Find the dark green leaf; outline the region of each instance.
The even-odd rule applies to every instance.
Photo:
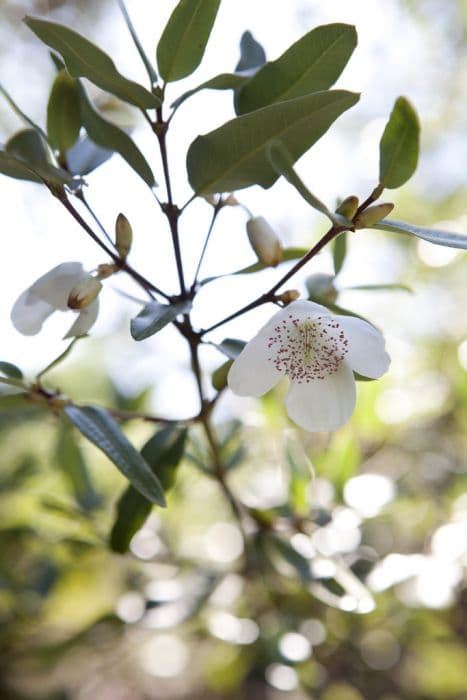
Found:
[[[195,192],[204,194],[220,192],[228,192],[255,184],[268,188],[277,180],[278,175],[267,158],[266,148],[273,140],[281,141],[294,162],[310,148],[328,129],[338,116],[357,102],[360,96],[344,91],[326,91],[278,103],[234,119],[215,130],[196,139],[188,149],[187,162],[189,180]]]
[[[219,344],[215,344],[215,347],[219,350],[225,355],[232,360],[236,359],[245,346],[246,342],[238,339],[230,338],[226,338]]]
[[[22,379],[23,375],[22,371],[15,365],[9,362],[4,361],[0,361],[0,373],[7,377],[15,379]]]
[[[78,141],[66,154],[66,159],[68,168],[72,174],[86,175],[94,170],[109,159],[113,155],[113,151],[108,149],[103,148],[94,143],[91,139],[86,136]]]
[[[119,153],[133,169],[146,183],[149,187],[153,187],[156,183],[151,169],[145,158],[139,149],[132,140],[125,132],[115,125],[104,119],[96,110],[91,103],[83,87],[79,84],[81,118],[89,137],[98,145],[102,147]]]
[[[87,467],[80,449],[76,442],[73,432],[68,424],[63,421],[61,425],[56,451],[56,460],[71,485],[77,504],[85,510],[91,510],[98,506],[101,500],[94,488]]]
[[[176,426],[169,426],[156,432],[154,436],[143,447],[141,454],[159,479],[166,491],[173,486],[176,470],[182,458],[184,453],[187,430]],[[110,535],[110,545],[112,550],[122,553],[126,551],[135,532],[143,525],[151,510],[152,504],[130,485],[122,495],[117,504],[117,516]]]
[[[148,303],[136,317],[131,320],[130,330],[132,336],[135,340],[140,341],[153,335],[159,331],[181,314],[186,313],[191,309],[191,302],[186,301],[168,305],[154,301]]]
[[[46,182],[61,185],[66,185],[72,189],[76,188],[83,182],[79,179],[75,179],[66,171],[58,168],[51,164],[48,151],[40,134],[35,129],[24,129],[12,136],[5,146],[6,152],[0,153],[0,172],[15,178],[29,180],[36,182]]]
[[[380,169],[379,176],[380,184],[387,188],[397,188],[404,184],[413,174],[417,166],[419,151],[420,128],[418,116],[409,101],[403,97],[399,97],[396,101],[388,122],[383,133],[380,143]]]
[[[65,26],[57,23],[38,19],[31,17],[26,17],[24,21],[28,26],[42,41],[61,55],[71,76],[76,77],[85,77],[102,89],[118,97],[124,101],[144,109],[159,107],[161,103],[159,98],[135,82],[127,79],[118,72],[112,59],[103,51],[81,35]]]
[[[222,391],[227,385],[227,379],[228,373],[233,362],[233,360],[228,360],[220,366],[212,373],[211,380],[212,386],[218,391]]]
[[[217,13],[221,0],[180,0],[171,15],[161,37],[157,47],[157,60],[160,74],[165,81],[170,82],[180,80],[193,72],[201,62]]]
[[[417,226],[410,223],[393,220],[385,219],[372,226],[371,228],[398,233],[410,234],[434,244],[455,248],[463,249],[467,249],[467,234],[464,234]]]
[[[277,535],[267,534],[266,548],[273,562],[276,562],[278,570],[282,573],[286,573],[291,576],[297,573],[302,583],[308,583],[312,581],[312,577],[310,563],[305,557],[295,550],[289,542],[280,538]]]
[[[347,63],[357,43],[357,36],[354,26],[343,24],[330,24],[315,28],[302,37],[274,62],[269,62],[262,66],[244,87],[240,90],[237,101],[237,113],[243,114],[280,101],[289,100],[319,91],[326,90],[337,80]]]
[[[194,94],[204,89],[226,90],[231,89],[236,89],[245,83],[248,79],[248,77],[236,74],[228,73],[222,73],[204,82],[198,86],[184,93],[171,104],[174,109],[178,108],[184,101]]]
[[[123,0],[117,0],[120,9],[135,46],[145,67],[152,85],[157,84],[157,74],[146,54],[131,20]]]
[[[43,140],[36,130],[29,128],[20,131],[13,135],[7,142],[5,147],[8,152],[22,159],[28,164],[32,166],[50,165],[50,159],[48,150]]]
[[[132,445],[121,430],[118,424],[107,411],[99,407],[91,406],[82,407],[70,405],[64,409],[67,416],[83,435],[105,453],[108,457],[127,478],[134,487],[149,500],[161,506],[165,506],[165,501],[161,484],[139,452]]]
[[[264,50],[260,43],[255,39],[250,31],[245,31],[242,35],[240,42],[240,58],[235,68],[235,72],[244,71],[249,71],[263,65],[266,61],[266,55]]]
[[[334,269],[335,275],[338,275],[343,266],[347,253],[347,232],[342,232],[335,240],[334,238],[332,253],[333,251],[333,257]]]
[[[47,106],[47,130],[49,142],[53,148],[64,154],[78,140],[81,124],[79,95],[75,80],[65,70],[61,70],[57,75],[54,81]]]

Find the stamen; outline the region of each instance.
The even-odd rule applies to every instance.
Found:
[[[338,371],[340,365],[348,351],[348,341],[338,322],[332,316],[321,316],[301,320],[290,314],[288,318],[281,321],[274,329],[273,333],[268,340],[268,347],[271,353],[268,359],[273,362],[277,370],[288,375],[290,379],[298,383],[308,383],[312,380],[321,379]]]

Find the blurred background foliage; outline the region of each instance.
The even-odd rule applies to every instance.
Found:
[[[333,435],[310,435],[290,429],[280,400],[281,386],[258,403],[242,403],[242,422],[225,416],[219,421],[224,453],[231,466],[228,480],[247,513],[248,548],[217,485],[203,470],[207,455],[200,435],[191,428],[188,448],[165,512],[155,508],[124,556],[108,551],[108,541],[124,479],[93,446],[63,433],[70,430],[53,415],[11,396],[0,398],[0,697],[6,700],[144,700],[150,698],[372,700],[464,700],[467,696],[467,432],[467,291],[464,253],[374,232],[373,261],[380,255],[414,291],[372,294],[343,289],[336,300],[340,305],[384,318],[394,365],[383,381],[360,383],[357,410],[350,424]],[[453,68],[442,84],[443,106],[424,128],[425,162],[431,163],[432,174],[416,188],[408,185],[398,197],[398,217],[466,232],[466,185],[454,160],[465,151],[465,86],[467,2],[409,1],[401,4],[421,32],[437,20]],[[122,393],[105,371],[106,342],[95,339],[77,362],[52,372],[48,381],[76,399],[133,411],[150,409],[149,391],[132,396]],[[75,15],[106,27],[106,2],[38,2],[1,2],[0,60],[9,61],[10,33],[16,34],[18,57],[31,51],[32,38],[18,23],[23,14],[52,12],[72,26]],[[124,429],[138,447],[153,434],[154,428],[131,420]],[[346,266],[361,255],[366,243],[352,239]],[[438,165],[443,185],[436,188]],[[9,129],[8,117],[1,113],[2,124]]]

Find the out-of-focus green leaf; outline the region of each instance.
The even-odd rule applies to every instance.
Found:
[[[184,454],[187,430],[175,425],[158,430],[155,434],[144,446],[141,453],[144,458],[160,481],[165,491],[169,490],[173,486],[177,468]],[[132,537],[143,524],[148,516],[153,505],[130,485],[122,495],[117,504],[117,516],[110,534],[110,546],[112,550],[121,553],[127,551]]]
[[[467,249],[467,234],[458,233],[418,226],[410,223],[396,220],[383,219],[382,221],[372,226],[372,228],[397,233],[403,233],[413,235],[434,244],[461,249]]]
[[[287,462],[289,469],[289,500],[295,514],[304,517],[308,516],[310,510],[309,489],[310,481],[313,472],[312,466],[304,452],[299,455],[297,446],[289,444],[286,451]]]
[[[306,558],[293,548],[289,542],[274,534],[268,533],[265,537],[264,545],[267,555],[280,573],[291,576],[298,574],[299,579],[305,584],[310,583],[313,579],[311,571],[310,563]]]
[[[64,25],[27,16],[24,21],[27,25],[42,41],[61,55],[71,76],[76,77],[85,77],[97,86],[127,102],[143,109],[155,108],[161,105],[160,99],[140,85],[126,78],[118,72],[112,59],[107,54],[84,37]]]
[[[191,301],[186,301],[180,302],[169,305],[160,303],[155,301],[150,301],[136,317],[131,320],[130,329],[132,337],[139,342],[153,335],[159,331],[181,314],[188,313],[191,308]]]
[[[6,361],[0,361],[0,373],[7,377],[15,379],[22,379],[23,375],[22,371],[14,364]]]
[[[123,0],[117,0],[117,4],[118,4],[134,44],[146,69],[148,75],[152,85],[156,84],[158,79],[156,71],[147,56],[137,34]]]
[[[417,167],[419,151],[420,128],[418,116],[411,104],[405,97],[399,97],[396,101],[388,122],[384,130],[380,143],[380,165],[379,180],[381,185],[391,189],[400,187],[411,177]]]
[[[228,360],[220,366],[212,373],[211,380],[213,387],[218,391],[223,390],[227,385],[227,378],[229,370],[232,365],[233,361],[232,359]]]
[[[32,166],[50,165],[50,160],[49,153],[43,139],[33,128],[27,128],[19,131],[9,138],[5,146],[6,150],[10,153],[22,159],[27,163]]]
[[[21,179],[25,179],[37,182],[44,182],[60,185],[66,185],[72,189],[77,187],[81,184],[81,180],[75,179],[66,171],[56,167],[50,162],[49,154],[42,138],[38,132],[32,128],[22,130],[13,135],[7,142],[5,146],[6,152],[1,156],[0,167],[2,173]],[[14,157],[9,160],[8,155]]]
[[[260,110],[233,119],[212,132],[198,137],[190,146],[187,156],[187,166],[190,183],[197,194],[205,194],[231,191],[258,184],[265,188],[271,187],[279,176],[267,158],[266,147],[274,140],[282,141],[294,162],[310,148],[328,129],[341,114],[355,104],[359,98],[357,94],[336,90],[316,93],[268,106]]]
[[[297,98],[311,93],[328,89],[337,79],[346,65],[357,43],[357,36],[354,26],[336,23],[317,27],[306,34],[291,46],[275,61],[264,64],[240,91],[237,100],[237,113],[243,114],[277,102]]]
[[[228,357],[229,359],[234,360],[238,356],[245,346],[246,342],[238,339],[230,338],[226,338],[219,344],[215,344],[215,347]]]
[[[113,154],[112,150],[103,148],[94,143],[89,137],[84,136],[67,152],[66,156],[67,166],[71,173],[75,174],[86,175],[94,170],[109,159]]]
[[[237,89],[241,86],[248,80],[247,76],[231,73],[222,73],[202,83],[198,86],[184,93],[174,101],[171,105],[174,109],[178,108],[186,99],[200,91],[205,89],[224,90],[233,89]]]
[[[104,148],[119,153],[133,169],[146,183],[149,187],[153,187],[156,183],[151,169],[146,159],[133,141],[125,132],[115,125],[106,120],[99,114],[91,103],[83,87],[79,84],[80,104],[81,116],[83,124],[89,136],[95,143]]]
[[[395,283],[390,283],[386,284],[371,284],[357,285],[346,287],[345,290],[374,291],[402,291],[412,293],[413,291],[409,286],[401,284]]]
[[[25,180],[38,183],[43,183],[43,180],[28,166],[21,160],[2,150],[0,150],[0,173],[9,177],[22,180]]]
[[[343,266],[347,253],[347,232],[342,232],[338,237],[334,239],[332,251],[333,257],[334,269],[335,275],[338,275]]]
[[[244,71],[250,71],[262,65],[266,62],[266,55],[264,50],[260,43],[255,39],[250,31],[244,31],[240,40],[240,58],[235,68],[235,72]]]
[[[293,247],[289,248],[283,249],[283,255],[282,259],[279,264],[293,260],[302,258],[305,254],[309,252],[309,248],[299,248]],[[245,274],[249,274],[267,269],[267,266],[259,261],[251,265],[229,274],[234,275]]]
[[[91,510],[100,504],[100,498],[93,486],[89,472],[80,449],[76,442],[73,432],[69,424],[62,420],[56,451],[56,459],[59,466],[70,483],[77,503],[81,507],[85,510]]]
[[[161,484],[144,459],[128,440],[117,423],[106,410],[95,406],[87,406],[81,407],[73,405],[67,405],[64,410],[70,420],[84,436],[99,448],[117,467],[128,479],[133,486],[150,501],[164,507],[165,501]]]
[[[49,142],[53,148],[64,154],[78,139],[81,125],[79,93],[75,81],[66,70],[62,70],[57,75],[53,83],[47,107],[47,131]]]
[[[220,4],[220,0],[180,0],[171,15],[159,41],[157,48],[157,59],[160,75],[167,82],[177,81],[191,74],[200,65]]]

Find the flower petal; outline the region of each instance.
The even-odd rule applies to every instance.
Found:
[[[86,335],[89,330],[95,322],[97,318],[99,309],[99,300],[97,299],[82,310],[80,312],[77,318],[65,336],[64,339],[72,337],[78,337]]]
[[[268,360],[268,341],[270,330],[270,322],[253,339],[249,341],[230,368],[228,376],[228,385],[233,392],[241,396],[261,396],[271,389],[280,379],[282,375],[276,368],[273,362]]]
[[[330,311],[326,307],[308,300],[298,300],[289,304],[271,319],[272,322],[274,319],[281,320],[287,318],[291,314],[300,321],[319,316],[330,316]]]
[[[328,375],[323,379],[310,380],[309,383],[302,383],[292,382],[285,402],[289,417],[301,427],[312,432],[333,430],[344,424],[350,417],[354,409],[356,397],[355,382],[351,369],[343,362],[337,372]]]
[[[67,262],[57,266],[38,279],[28,290],[31,294],[46,302],[58,310],[68,310],[68,297],[71,290],[85,274],[81,263],[77,262]]]
[[[390,362],[390,358],[385,349],[385,341],[383,336],[375,327],[359,318],[347,316],[336,316],[335,318],[339,323],[348,341],[348,351],[345,357],[345,361],[353,370],[366,377],[375,379],[381,377],[388,369]]]
[[[17,330],[24,335],[35,335],[40,331],[45,320],[55,311],[54,307],[31,294],[29,290],[25,290],[20,296],[13,305],[10,316],[12,323]]]

